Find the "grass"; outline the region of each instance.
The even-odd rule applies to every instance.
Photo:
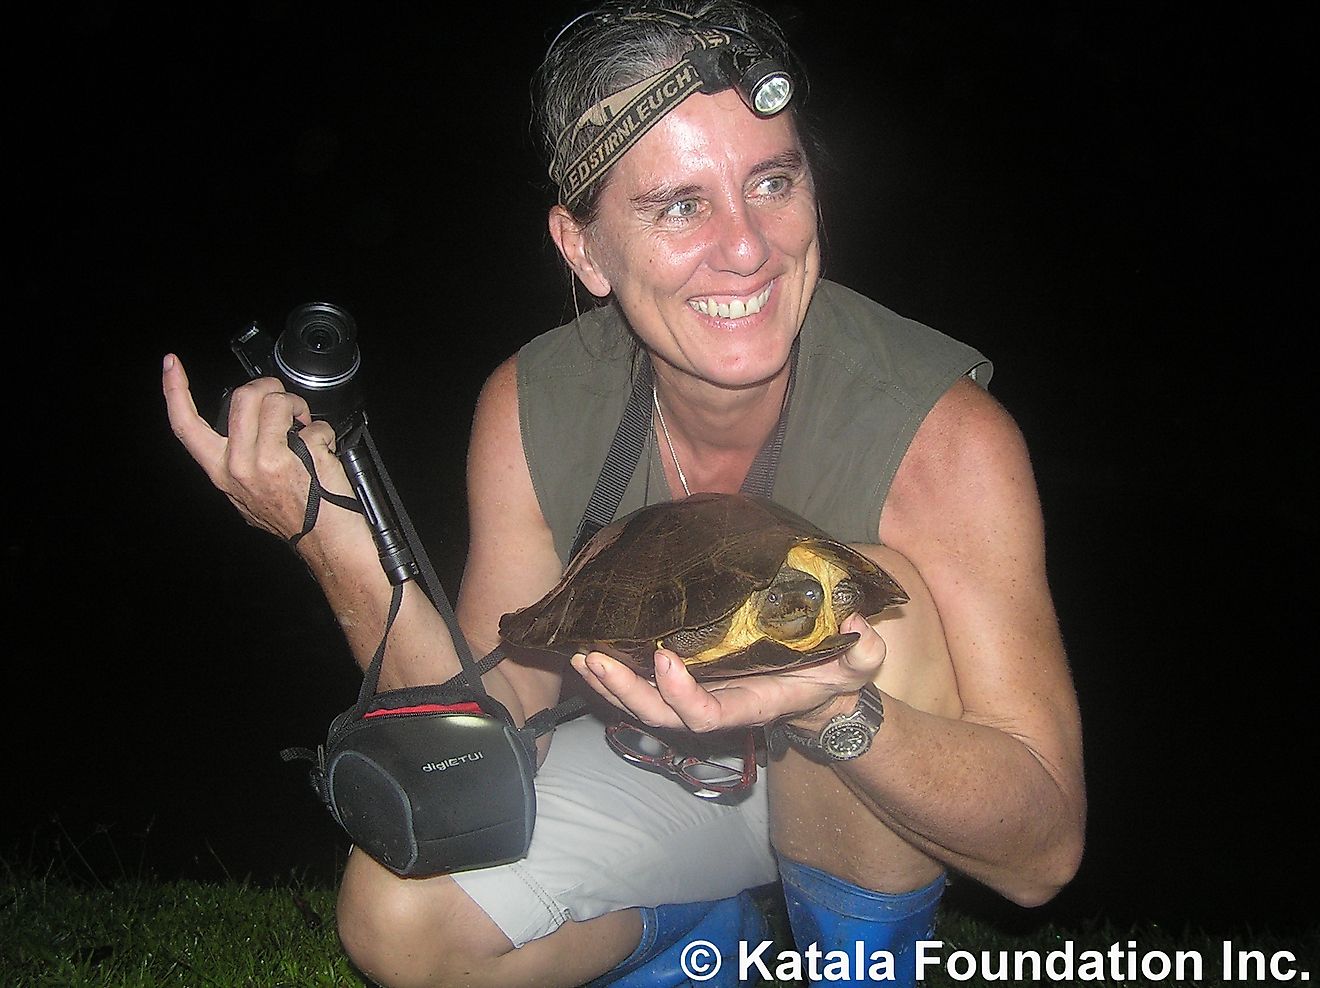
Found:
[[[0,863],[0,987],[21,988],[361,988],[366,984],[341,952],[335,930],[333,889],[294,878],[266,885],[245,880],[199,881],[157,881],[139,867],[135,874],[119,864],[115,880],[102,880],[75,843],[65,843],[66,854],[44,869]],[[1280,973],[1305,970],[1320,982],[1320,925],[1300,937],[1282,938],[1258,930],[1234,936],[1234,949],[1249,952],[1236,980],[1225,979],[1221,963],[1223,936],[1168,930],[1152,925],[1124,929],[1100,922],[1069,930],[1051,925],[1012,935],[990,923],[945,907],[936,934],[945,943],[938,953],[952,968],[934,967],[926,984],[935,987],[1008,984],[1213,985],[1274,983],[1267,966],[1273,957]],[[1042,962],[1067,947],[1074,953],[1077,979],[1071,982],[1052,979],[1045,968],[1040,978],[994,978],[965,974],[972,963],[980,975],[993,975],[1003,960],[1038,955]],[[1122,954],[1130,941],[1137,943],[1136,977],[1087,977],[1084,952],[1107,953],[1114,943]],[[1200,980],[1181,980],[1156,968],[1141,977],[1140,957],[1176,957],[1179,952],[1199,954],[1204,964]],[[764,900],[777,944],[764,956],[771,971],[778,969],[777,952],[791,945],[781,901]],[[788,978],[770,983],[777,988],[800,984]]]
[[[262,888],[241,883],[156,882],[140,881],[98,887],[52,879],[21,879],[11,876],[0,888],[0,982],[8,988],[153,988],[157,986],[287,988],[363,985],[340,950],[333,924],[334,895],[331,890],[290,887]]]
[[[222,883],[129,881],[100,885],[50,878],[21,877],[11,872],[0,884],[0,983],[9,988],[211,988],[357,988],[365,984],[340,951],[333,924],[334,895],[331,890],[296,886],[261,887],[241,882]],[[956,950],[1048,953],[1073,940],[1077,954],[1135,940],[1143,952],[1199,950],[1206,961],[1202,985],[1228,984],[1218,970],[1220,939],[1175,936],[1155,928],[1120,930],[1102,926],[1072,931],[1050,927],[1025,936],[1006,936],[989,925],[945,911],[939,929],[946,960]],[[1281,949],[1302,957],[1303,944],[1274,943],[1269,936],[1256,936],[1244,944],[1268,956]],[[997,983],[978,978],[960,981],[943,971],[926,982],[933,987]],[[1108,984],[1143,985],[1186,983],[1168,979],[1140,979],[1104,981]],[[1309,956],[1314,957],[1317,944],[1312,937]],[[1261,983],[1252,976],[1236,983]]]

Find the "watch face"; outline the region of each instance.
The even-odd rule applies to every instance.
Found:
[[[824,734],[821,740],[822,747],[831,758],[842,760],[850,759],[861,755],[869,748],[874,731],[867,725],[860,723],[842,723],[831,726]]]

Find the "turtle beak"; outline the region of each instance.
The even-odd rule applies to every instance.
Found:
[[[870,596],[868,603],[876,605],[876,613],[892,606],[898,606],[908,603],[910,599],[906,592],[888,573],[881,571],[882,579],[878,579],[877,592]]]

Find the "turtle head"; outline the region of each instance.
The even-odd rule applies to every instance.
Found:
[[[776,641],[789,642],[804,638],[815,630],[825,597],[824,589],[816,578],[800,570],[783,566],[770,585],[755,595],[756,625],[763,634]]]
[[[839,581],[831,591],[831,603],[835,616],[837,625],[841,625],[847,618],[861,609],[864,598],[864,590],[857,581],[850,578],[846,578]]]

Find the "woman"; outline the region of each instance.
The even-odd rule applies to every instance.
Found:
[[[912,942],[926,933],[948,869],[961,871],[1023,905],[1047,901],[1074,873],[1081,852],[1084,808],[1077,709],[1045,579],[1041,519],[1025,447],[1010,418],[972,379],[989,373],[981,355],[821,278],[815,187],[797,108],[761,116],[737,92],[737,72],[767,54],[801,77],[772,22],[753,7],[686,0],[660,5],[608,5],[577,20],[554,43],[543,67],[537,105],[560,200],[549,212],[550,235],[581,286],[607,303],[523,348],[486,382],[475,414],[468,474],[472,540],[457,613],[477,655],[496,645],[499,615],[535,601],[555,583],[636,373],[653,373],[653,436],[618,511],[696,491],[735,491],[785,419],[773,496],[842,540],[862,544],[913,594],[913,602],[875,629],[856,617],[845,627],[862,635],[855,648],[823,666],[704,688],[661,652],[653,685],[602,654],[575,657],[572,665],[598,694],[649,724],[703,733],[752,725],[782,724],[790,747],[771,762],[769,783],[732,805],[712,804],[609,753],[598,721],[585,717],[556,730],[538,776],[538,824],[529,858],[510,866],[424,880],[401,880],[359,852],[351,854],[340,895],[339,926],[348,952],[369,976],[386,985],[685,984],[671,948],[699,939],[760,939],[740,891],[783,876],[798,941],[892,951],[910,982]],[[308,477],[284,443],[290,420],[309,421],[304,404],[265,379],[235,393],[228,441],[197,419],[179,362],[167,357],[164,385],[174,431],[252,523],[287,538],[302,528]],[[390,596],[362,519],[329,508],[299,545],[362,663],[372,655]],[[444,680],[458,670],[445,627],[411,586],[392,634],[380,688]],[[486,676],[487,688],[521,720],[557,701],[566,669],[542,657],[515,655]],[[856,758],[832,761],[821,752],[822,729],[842,715],[861,718],[870,746]],[[325,425],[303,429],[325,488],[347,492]]]

